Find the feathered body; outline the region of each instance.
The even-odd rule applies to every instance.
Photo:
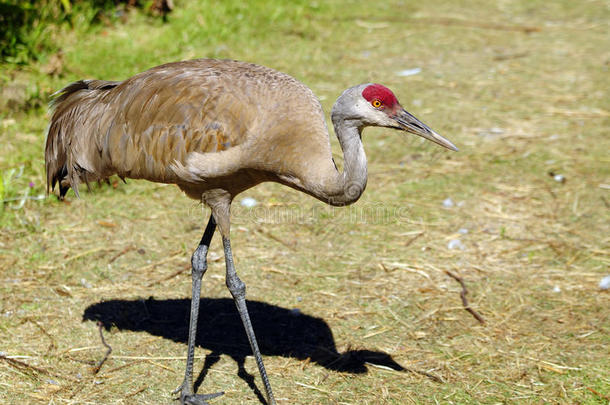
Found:
[[[319,189],[328,176],[337,173],[332,160],[328,133],[320,103],[308,87],[286,74],[261,66],[237,61],[200,59],[167,64],[153,68],[121,82],[90,80],[76,82],[59,91],[52,105],[54,110],[48,132],[45,155],[48,187],[52,189],[58,181],[62,197],[70,186],[78,193],[78,183],[97,181],[116,174],[123,178],[145,179],[156,182],[175,183],[193,198],[200,199],[203,192],[222,185],[232,196],[263,181],[278,181],[300,189],[306,188]],[[234,177],[228,184],[226,177]]]

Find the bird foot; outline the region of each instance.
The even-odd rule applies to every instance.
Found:
[[[209,394],[193,394],[191,390],[187,389],[185,383],[183,383],[172,392],[174,394],[180,393],[180,405],[209,405],[208,400],[224,395],[224,392],[220,392]]]
[[[206,401],[220,396],[224,394],[224,392],[218,392],[211,394],[201,394],[181,395],[180,401],[181,405],[208,405],[210,404]]]

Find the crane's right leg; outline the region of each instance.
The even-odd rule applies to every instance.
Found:
[[[207,269],[207,263],[206,258],[212,237],[216,228],[215,218],[211,216],[199,245],[193,254],[191,259],[192,265],[192,294],[187,356],[186,368],[184,381],[173,393],[175,394],[180,393],[180,401],[181,405],[206,405],[208,400],[224,394],[224,392],[220,392],[212,394],[194,394],[193,373],[194,351],[195,346],[200,300],[201,282],[203,275]]]

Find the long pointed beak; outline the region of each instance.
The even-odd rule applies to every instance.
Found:
[[[458,151],[458,148],[451,142],[434,131],[407,111],[401,108],[396,115],[392,117],[397,123],[399,128],[419,136],[436,143],[444,147],[454,151]]]

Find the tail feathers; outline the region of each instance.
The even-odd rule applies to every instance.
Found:
[[[70,187],[66,184],[62,184],[62,179],[66,178],[68,174],[66,165],[64,164],[53,176],[51,182],[51,190],[55,190],[55,186],[59,181],[59,192],[60,190],[59,200],[63,200],[66,194]],[[49,191],[49,187],[47,187],[47,194]]]
[[[66,100],[75,93],[81,90],[108,90],[113,88],[122,82],[113,81],[95,80],[78,80],[80,81],[74,82],[52,94],[51,98],[50,106],[53,110],[57,108]]]
[[[47,194],[55,189],[56,184],[59,184],[60,199],[62,199],[71,186],[78,197],[78,184],[82,181],[86,182],[88,186],[90,181],[98,180],[100,176],[93,170],[94,166],[88,162],[89,156],[87,148],[94,147],[93,139],[89,139],[95,134],[85,133],[82,123],[88,119],[94,118],[89,116],[101,95],[117,86],[120,82],[97,80],[81,80],[70,84],[52,95],[50,107],[53,112],[47,135],[45,154],[45,161],[47,177]]]

